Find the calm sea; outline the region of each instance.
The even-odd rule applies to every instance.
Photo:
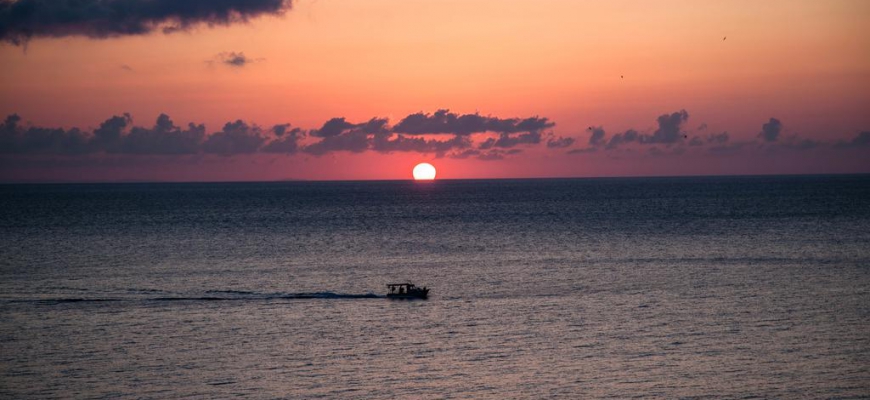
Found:
[[[5,398],[543,398],[625,398],[637,396],[675,398],[853,398],[870,396],[870,176],[747,177],[401,182],[320,182],[183,184],[0,185],[0,397]],[[429,301],[397,301],[384,298],[387,283],[408,280],[432,288]]]

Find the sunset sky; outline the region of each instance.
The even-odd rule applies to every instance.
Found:
[[[708,1],[551,1],[268,0],[178,1],[166,0],[0,0],[0,164],[0,182],[331,180],[408,179],[419,161],[436,165],[439,179],[813,173],[870,173],[870,1]]]

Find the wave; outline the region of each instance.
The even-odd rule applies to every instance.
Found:
[[[4,301],[10,303],[23,303],[46,304],[117,302],[172,302],[185,301],[189,302],[204,301],[255,301],[321,299],[367,299],[386,298],[386,296],[372,293],[359,294],[347,293],[320,292],[284,293],[259,293],[246,291],[224,290],[209,290],[202,296],[186,296],[182,295],[174,296],[150,297],[122,298],[49,298],[25,299],[5,299]]]

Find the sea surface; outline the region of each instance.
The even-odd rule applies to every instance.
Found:
[[[0,185],[0,398],[423,398],[870,398],[870,175],[840,176],[739,177],[351,182]],[[410,281],[432,289],[427,302],[384,299],[387,283]]]

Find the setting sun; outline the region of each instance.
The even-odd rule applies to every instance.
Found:
[[[420,163],[414,167],[413,172],[413,176],[415,180],[434,180],[436,175],[436,170],[434,166],[428,163]]]

